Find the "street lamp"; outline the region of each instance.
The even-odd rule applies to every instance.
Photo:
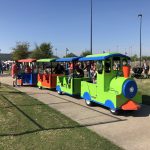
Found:
[[[139,14],[138,17],[140,17],[140,68],[141,66],[141,53],[142,49],[141,40],[141,34],[142,22],[142,14]]]
[[[92,36],[93,32],[93,28],[92,30],[93,25],[92,21],[93,23],[93,16],[92,15],[93,11],[92,13],[93,9],[93,0],[91,0],[91,35],[90,39],[91,37],[90,46],[90,50],[92,55],[92,49],[93,51],[92,44],[92,37],[93,35]]]

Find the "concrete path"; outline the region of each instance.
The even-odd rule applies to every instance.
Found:
[[[24,92],[33,97],[44,103],[49,105],[50,107],[54,108],[67,116],[90,129],[94,131],[98,134],[108,139],[123,148],[129,150],[149,150],[150,148],[150,106],[143,105],[142,109],[136,112],[128,114],[126,113],[122,114],[122,116],[116,116],[112,115],[109,111],[99,106],[90,107],[86,106],[84,100],[82,99],[76,99],[66,95],[58,95],[57,92],[46,90],[39,90],[38,88],[34,87],[17,87],[16,89],[20,91]],[[10,76],[4,76],[6,77],[1,77],[1,82],[10,85],[12,85],[12,80]]]

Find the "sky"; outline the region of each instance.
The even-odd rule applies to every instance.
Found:
[[[12,48],[16,46],[16,42],[30,42],[30,50],[34,49],[35,44],[40,44],[43,42],[50,42],[53,46],[53,51],[56,56],[56,48],[57,50],[57,55],[61,57],[65,55],[66,48],[77,55],[81,54],[82,51],[90,49],[90,0],[0,0],[0,45],[1,53],[8,53],[12,52]],[[150,55],[150,10],[150,0],[93,0],[93,54],[101,53],[104,51],[120,52],[123,53],[127,52],[129,56],[136,54],[139,55],[140,48],[139,44],[140,40],[140,18],[138,18],[138,14],[142,14],[142,55]]]

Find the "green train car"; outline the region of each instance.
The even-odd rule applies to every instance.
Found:
[[[74,76],[75,66],[75,62],[77,62],[78,61],[80,57],[72,57],[68,58],[61,58],[56,60],[56,62],[62,62],[66,63],[66,73],[69,69],[68,63],[71,63],[72,65],[72,75],[71,79],[70,76],[66,75],[61,76],[57,76],[57,82],[56,89],[58,93],[58,94],[62,94],[62,92],[63,92],[69,95],[80,95],[81,91],[81,81],[87,81],[90,79],[87,77],[78,78]],[[70,77],[70,81],[69,79]]]
[[[90,77],[76,78],[72,78],[70,83],[68,83],[67,76],[59,77],[57,77],[57,84],[56,89],[59,94],[63,92],[71,95],[78,94],[84,99],[85,99],[86,104],[90,106],[94,103],[96,103],[107,107],[110,109],[111,113],[116,114],[121,110],[136,110],[140,109],[140,105],[142,102],[142,97],[140,93],[138,92],[138,88],[136,83],[134,79],[130,78],[130,65],[129,63],[130,59],[128,56],[118,53],[105,53],[103,54],[89,55],[85,57],[80,58],[76,58],[76,61],[85,62],[91,62],[96,64],[96,68],[97,72],[96,82],[93,83],[90,79]]]

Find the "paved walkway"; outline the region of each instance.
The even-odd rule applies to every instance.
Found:
[[[57,92],[46,90],[39,90],[38,88],[34,87],[17,87],[17,90],[24,92],[33,97],[44,103],[49,105],[50,107],[54,108],[72,119],[92,130],[123,148],[129,150],[149,150],[150,148],[150,106],[143,105],[142,109],[136,112],[128,114],[124,114],[121,116],[115,116],[113,115],[107,110],[98,106],[92,107],[90,107],[86,106],[84,100],[80,99],[76,99],[66,95],[58,95]],[[1,78],[1,82],[10,85],[12,84],[12,80],[10,76],[6,76]]]

